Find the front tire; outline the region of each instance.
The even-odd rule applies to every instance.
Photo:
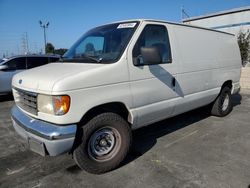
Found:
[[[112,113],[104,113],[95,117],[82,127],[83,130],[82,143],[74,150],[73,155],[75,161],[81,169],[94,174],[100,174],[112,170],[117,167],[124,159],[129,151],[132,142],[132,138],[131,129],[128,123],[120,116],[116,114]]]
[[[212,106],[211,114],[215,116],[222,117],[226,116],[227,115],[231,112],[233,107],[232,102],[231,90],[228,86],[224,86],[226,87],[223,87],[219,95],[216,99]]]

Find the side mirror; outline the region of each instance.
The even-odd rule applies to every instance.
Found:
[[[8,69],[8,66],[6,65],[0,65],[0,71],[3,71]]]
[[[160,53],[156,47],[141,47],[140,52],[141,50],[141,55],[143,60],[143,64],[149,65],[153,65],[157,64],[162,63],[162,58],[160,54]]]

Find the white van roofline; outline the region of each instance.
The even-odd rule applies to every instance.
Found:
[[[200,29],[211,31],[217,32],[220,33],[227,34],[232,36],[236,36],[234,34],[222,31],[211,29],[210,28],[202,27],[190,24],[180,23],[167,21],[163,20],[149,19],[128,19],[130,20],[125,20],[117,21],[101,25],[102,26],[112,24],[124,22],[148,22],[165,23],[175,25],[183,26],[186,27],[190,27]]]

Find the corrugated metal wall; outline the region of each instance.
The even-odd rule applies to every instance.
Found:
[[[243,32],[249,30],[250,32],[250,10],[246,11],[245,11],[228,14],[211,17],[195,20],[188,21],[188,20],[183,23],[190,24],[205,27],[227,32],[232,33],[237,35],[241,29]]]

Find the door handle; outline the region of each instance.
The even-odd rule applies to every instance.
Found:
[[[175,77],[172,77],[172,86],[175,87],[176,85],[176,81]]]

